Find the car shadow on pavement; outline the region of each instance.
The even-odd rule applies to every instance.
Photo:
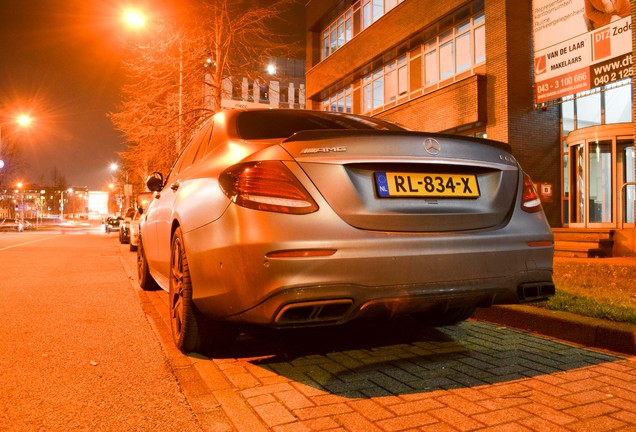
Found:
[[[427,328],[408,320],[379,323],[358,323],[340,327],[286,331],[261,331],[241,336],[225,357],[252,359],[250,363],[273,373],[336,395],[355,398],[374,397],[445,390],[486,385],[576,369],[622,359],[618,357],[577,347],[512,329],[474,321],[461,323],[454,326]]]

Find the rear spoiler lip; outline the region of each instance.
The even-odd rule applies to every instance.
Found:
[[[492,147],[503,150],[512,154],[512,149],[509,144],[502,142],[488,139],[449,134],[438,133],[416,132],[403,130],[347,129],[318,129],[316,130],[309,130],[297,132],[282,142],[283,143],[339,138],[358,136],[408,136],[413,137],[450,139],[472,142]]]

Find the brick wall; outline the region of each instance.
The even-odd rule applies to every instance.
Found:
[[[439,132],[455,128],[462,125],[470,125],[486,121],[485,76],[473,76],[459,82],[382,113],[378,117],[402,124],[411,129],[435,132]]]
[[[561,189],[560,160],[559,105],[542,110],[534,108],[533,50],[532,39],[532,0],[490,0],[485,2],[486,24],[486,37],[488,121],[486,130],[488,138],[507,142],[512,146],[514,154],[526,172],[537,182],[548,182],[553,184],[553,203],[544,203],[544,210],[552,226],[560,226],[560,203]]]

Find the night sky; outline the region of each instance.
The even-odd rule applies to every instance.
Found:
[[[29,167],[20,179],[6,179],[42,186],[52,186],[53,171],[57,170],[67,181],[69,186],[102,190],[111,179],[110,164],[118,160],[117,152],[127,150],[123,138],[113,127],[106,114],[116,109],[124,79],[121,68],[126,43],[136,36],[122,24],[122,9],[133,4],[156,15],[166,16],[176,11],[169,8],[183,6],[183,2],[168,0],[0,0],[0,122],[6,122],[22,112],[29,112],[35,120],[28,131],[21,131],[18,143]],[[291,20],[298,31],[302,15],[302,1],[296,9],[298,17]],[[2,126],[3,137],[7,136],[7,126]]]
[[[123,79],[120,66],[125,34],[119,19],[119,11],[115,1],[88,0],[0,0],[0,114],[3,123],[19,112],[30,112],[34,120],[29,132],[21,135],[18,141],[29,167],[20,180],[30,184],[47,185],[52,183],[52,173],[55,168],[65,177],[70,186],[101,189],[112,176],[108,165],[117,159],[116,151],[126,150],[122,138],[113,128],[106,113],[115,109]],[[8,134],[4,125],[3,135]]]

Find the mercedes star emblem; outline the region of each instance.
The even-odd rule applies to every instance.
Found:
[[[438,156],[441,150],[441,146],[440,143],[436,140],[432,138],[426,138],[423,143],[423,147],[426,152],[427,153],[432,156]]]

